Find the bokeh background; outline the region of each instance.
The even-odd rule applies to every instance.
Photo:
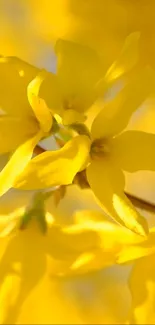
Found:
[[[15,56],[38,67],[55,72],[56,60],[53,48],[55,43],[58,38],[76,41],[94,48],[105,61],[105,71],[117,56],[127,35],[133,31],[141,31],[140,58],[142,64],[148,64],[155,68],[155,0],[112,0],[106,1],[100,0],[0,0],[0,42],[1,46],[0,55]],[[47,285],[46,278],[26,296],[21,298],[24,307],[19,307],[16,316],[8,306],[7,312],[10,316],[6,318],[8,323],[23,323],[23,318],[26,323],[64,323],[64,316],[67,320],[66,323],[86,323],[97,324],[119,322],[124,324],[131,301],[131,297],[127,283],[131,266],[116,266],[93,273],[60,280],[51,279],[51,286],[49,290],[41,289]],[[64,222],[69,222],[73,211],[81,208],[98,209],[90,191],[81,192],[76,187],[73,191],[69,190],[66,199],[61,202],[57,210],[49,199],[48,208],[57,219]],[[127,176],[126,190],[130,193],[147,201],[155,203],[155,175],[150,172],[138,172]],[[155,133],[155,112],[153,100],[140,107],[131,120],[127,128],[143,130]],[[31,195],[24,194],[17,191],[11,191],[2,198],[0,205],[1,213],[7,213],[6,208],[10,211],[14,209],[14,202],[18,208],[25,204]],[[150,225],[154,225],[154,213],[142,210],[143,214],[148,218]],[[43,291],[43,299],[47,302],[42,313],[43,304],[41,300],[35,304],[36,297]],[[0,310],[0,316],[3,325],[5,317]],[[48,312],[52,305],[52,315]],[[8,287],[13,290],[11,282]],[[59,291],[59,299],[56,297]],[[37,267],[40,267],[39,260]],[[2,298],[0,294],[0,303]]]

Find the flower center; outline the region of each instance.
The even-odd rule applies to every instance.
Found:
[[[103,138],[101,139],[97,139],[92,142],[90,152],[91,157],[93,160],[101,158],[103,158],[108,154],[110,153],[110,146],[108,140],[108,139]]]

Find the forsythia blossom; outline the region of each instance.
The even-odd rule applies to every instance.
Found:
[[[0,175],[0,191],[1,195],[4,193],[12,186],[25,189],[40,189],[47,188],[58,185],[64,185],[71,184],[76,174],[81,170],[86,168],[87,179],[93,191],[101,203],[105,211],[118,222],[126,226],[136,232],[143,235],[147,232],[147,228],[143,219],[132,206],[123,193],[124,183],[121,165],[117,162],[117,148],[121,152],[119,137],[115,137],[126,125],[129,117],[138,107],[149,94],[152,88],[151,77],[147,76],[150,72],[142,74],[142,80],[139,87],[138,85],[140,78],[132,81],[120,93],[113,102],[106,106],[95,120],[92,126],[91,134],[87,134],[76,136],[67,143],[60,150],[48,152],[48,151],[32,159],[30,163],[27,162],[31,157],[34,147],[43,136],[50,131],[52,124],[52,114],[56,113],[60,118],[64,124],[74,125],[83,119],[80,114],[84,112],[94,101],[101,90],[104,91],[105,85],[112,82],[132,69],[137,61],[138,40],[139,34],[133,32],[127,39],[124,47],[118,59],[109,69],[105,77],[101,77],[101,66],[98,60],[98,56],[92,50],[62,40],[58,41],[56,47],[56,52],[58,59],[58,70],[56,76],[49,74],[47,75],[48,83],[52,89],[53,86],[53,93],[46,94],[46,98],[51,108],[51,113],[44,100],[38,97],[40,88],[44,74],[46,80],[46,72],[41,73],[29,83],[27,90],[29,102],[36,117],[36,121],[39,122],[41,135],[36,134],[34,142],[30,144],[31,148],[27,147],[26,140],[23,145],[19,146]],[[7,63],[10,59],[2,58],[2,73],[3,71],[3,63]],[[106,117],[106,111],[113,115],[109,118]],[[7,120],[8,116],[2,118],[2,126],[3,120]],[[132,103],[133,90],[135,95]],[[54,89],[58,89],[55,95]],[[17,162],[20,167],[17,169]],[[9,147],[6,151],[10,151]],[[147,169],[146,165],[143,169]],[[58,105],[55,106],[56,101]]]
[[[91,127],[90,137],[83,135],[77,136],[64,145],[64,147],[56,151],[48,151],[32,159],[25,169],[22,175],[18,177],[15,187],[23,189],[40,189],[47,188],[58,185],[66,185],[71,183],[78,170],[79,154],[84,165],[80,165],[84,170],[86,167],[86,173],[88,182],[91,188],[98,199],[105,212],[119,222],[137,233],[144,235],[147,233],[147,226],[145,220],[136,210],[124,194],[124,189],[125,183],[123,171],[133,172],[139,170],[154,170],[154,152],[152,149],[155,143],[155,136],[151,134],[135,131],[128,131],[120,133],[126,126],[131,115],[143,102],[151,92],[154,86],[154,76],[150,70],[146,68],[138,77],[134,77],[132,81],[122,89],[118,95],[104,107],[95,119]],[[78,155],[76,151],[77,140],[82,144]],[[142,140],[144,147],[139,146]]]
[[[142,171],[155,172],[155,132],[147,128],[148,132],[138,130],[129,130],[129,122],[134,113],[138,115],[143,105],[147,108],[154,103],[155,83],[155,72],[148,64],[154,65],[151,44],[153,51],[152,32],[149,38],[143,27],[143,17],[135,15],[140,6],[129,3],[124,5],[122,0],[112,0],[113,17],[110,21],[105,9],[112,7],[98,0],[95,6],[92,0],[89,5],[69,0],[57,0],[61,6],[59,18],[61,22],[61,13],[65,8],[66,17],[59,28],[58,17],[53,18],[53,35],[61,34],[55,45],[56,73],[37,68],[15,57],[0,56],[0,154],[7,154],[8,161],[0,172],[0,324],[58,324],[62,323],[85,324],[151,324],[155,323],[155,229],[143,215],[144,204],[137,210],[134,205],[135,199],[126,192],[126,175]],[[127,23],[115,44],[111,44],[111,35],[115,25],[114,21],[121,20],[117,27],[126,21],[125,8],[129,9]],[[43,149],[43,140],[48,138],[48,142],[55,140],[57,149]],[[136,31],[128,35],[120,52],[118,48],[127,31],[142,30],[141,34]],[[27,1],[26,7],[31,2],[36,14],[41,5],[41,1]],[[130,23],[130,12],[134,5],[136,10]],[[148,59],[147,52],[143,54],[144,44],[148,44]],[[50,13],[51,6],[56,9],[58,4],[46,6]],[[105,26],[110,26],[111,31],[108,36]],[[100,30],[104,16],[104,29]],[[69,28],[74,19],[73,30]],[[150,4],[146,17],[150,15]],[[74,20],[76,10],[79,16]],[[64,25],[65,31],[60,30]],[[103,34],[100,41],[101,30]],[[107,43],[108,48],[103,49]],[[126,281],[124,275],[127,271]]]

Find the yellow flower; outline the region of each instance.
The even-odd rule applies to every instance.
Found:
[[[138,60],[139,44],[140,33],[134,32],[127,37],[123,47],[116,59],[106,72],[103,69],[103,61],[96,52],[87,46],[83,46],[77,43],[66,41],[60,39],[56,42],[55,51],[57,59],[57,69],[56,74],[48,73],[40,88],[39,96],[44,99],[52,111],[60,115],[66,124],[70,124],[76,122],[76,121],[83,122],[84,118],[83,113],[91,106],[98,96],[102,96],[107,88],[114,82],[131,70],[136,64]],[[14,115],[15,113],[21,111],[20,105],[25,107],[27,104],[23,96],[29,83],[40,71],[40,70],[16,58],[1,58],[0,75],[4,82],[0,85],[0,102],[1,108]],[[6,95],[6,90],[9,86],[10,95],[8,99]]]
[[[154,75],[150,70],[146,69],[137,76],[134,77],[130,84],[125,87],[117,96],[116,98],[107,104],[97,116],[92,124],[91,133],[92,140],[91,151],[92,162],[88,167],[86,172],[88,182],[96,197],[106,213],[114,218],[118,222],[124,225],[133,231],[142,235],[148,232],[147,225],[145,220],[133,206],[124,193],[125,181],[124,172],[132,173],[141,170],[150,170],[155,171],[155,158],[153,149],[155,142],[155,136],[146,132],[134,131],[126,131],[122,132],[126,127],[133,112],[141,106],[141,105],[152,92],[154,87]]]
[[[37,77],[30,82],[27,91],[27,97],[23,87],[23,93],[18,96],[18,90],[16,89],[14,96],[7,99],[11,95],[6,93],[7,88],[1,98],[2,107],[4,114],[1,114],[0,119],[0,152],[1,154],[9,152],[14,152],[6,165],[0,173],[0,181],[1,185],[0,190],[0,195],[3,195],[9,188],[13,186],[17,176],[22,172],[32,156],[34,148],[39,141],[48,134],[52,126],[52,115],[45,103],[45,101],[38,97],[39,88],[47,72],[42,71]],[[3,71],[3,63],[4,65],[4,71],[7,71],[7,61],[14,66],[14,74],[19,73],[16,69],[16,60],[13,59],[1,58],[0,66]],[[7,102],[14,101],[14,97],[17,93],[17,97],[14,104],[18,104],[15,108],[7,104]],[[20,96],[24,96],[20,107],[20,102],[18,102],[18,97],[20,100]],[[3,105],[3,98],[6,98],[6,105]],[[25,99],[28,97],[27,102]],[[22,82],[22,76],[21,78],[21,84]],[[14,85],[15,88],[18,85]]]
[[[148,69],[146,69],[137,76],[132,79],[131,83],[124,87],[114,100],[108,102],[95,119],[92,125],[91,132],[91,147],[90,140],[85,136],[79,136],[72,139],[61,149],[54,152],[46,152],[31,160],[24,172],[18,179],[15,187],[23,189],[38,189],[71,183],[78,169],[79,157],[84,157],[83,162],[85,161],[84,169],[86,168],[87,179],[91,188],[105,212],[112,217],[118,222],[139,234],[144,235],[147,233],[147,225],[145,220],[135,209],[124,193],[125,181],[123,171],[134,172],[141,170],[154,170],[155,166],[154,162],[155,160],[153,147],[155,143],[155,136],[148,133],[136,131],[126,131],[121,133],[126,126],[131,115],[143,102],[150,94],[154,86],[154,74]],[[71,142],[77,142],[81,143],[81,151],[76,156],[76,150],[71,149]],[[90,164],[86,158],[90,150]]]
[[[96,324],[96,321],[104,323],[113,321],[114,323],[125,319],[127,307],[122,314],[121,307],[125,298],[123,295],[120,303],[114,303],[113,297],[124,287],[117,274],[117,283],[113,275],[107,271],[97,272],[102,268],[115,264],[117,256],[123,247],[141,241],[141,238],[139,238],[124,228],[120,227],[113,222],[109,222],[103,214],[97,211],[80,211],[76,212],[73,222],[65,226],[65,217],[62,223],[58,224],[56,218],[55,214],[47,212],[46,217],[48,228],[46,235],[43,235],[39,228],[35,218],[30,222],[24,230],[19,230],[18,226],[25,208],[26,208],[33,193],[28,193],[12,191],[1,198],[0,223],[0,323],[3,324],[29,323],[27,324],[44,323],[50,324],[61,323],[79,323],[81,324],[91,322]],[[81,285],[84,289],[92,288],[91,294],[92,298],[84,295],[78,299],[77,292],[77,286],[80,290]],[[64,199],[64,204],[62,208],[62,214],[67,212]],[[92,309],[88,303],[88,298],[94,300],[90,303],[94,306]],[[105,310],[98,300],[98,299],[105,302]],[[72,196],[76,202],[76,191]],[[83,195],[81,201],[84,201],[86,195]],[[68,199],[71,200],[71,192]]]
[[[107,89],[113,83],[133,69],[138,60],[139,33],[136,32],[129,35],[126,39],[123,47],[116,59],[106,72],[103,72],[103,60],[91,48],[82,46],[77,43],[62,40],[58,40],[55,47],[55,51],[57,56],[57,82],[60,90],[60,95],[62,99],[62,110],[58,112],[62,116],[64,124],[71,124],[75,122],[84,122],[78,113],[84,113],[95,101],[98,97],[102,97]],[[49,101],[49,106],[54,107],[51,101]]]
[[[79,45],[75,43],[59,40],[56,45],[57,65],[57,74],[43,72],[39,72],[37,77],[30,82],[30,77],[38,70],[30,66],[15,58],[7,58],[1,57],[0,64],[0,71],[1,77],[4,80],[0,87],[0,103],[2,108],[8,115],[2,116],[0,120],[1,126],[1,138],[6,140],[1,144],[0,153],[13,151],[17,148],[7,165],[0,174],[0,195],[3,195],[15,182],[16,176],[23,171],[28,161],[32,157],[33,150],[38,141],[50,131],[52,124],[52,118],[49,110],[44,101],[45,99],[53,114],[61,116],[63,123],[68,125],[77,122],[83,122],[84,118],[83,114],[91,105],[99,94],[104,94],[105,86],[116,80],[134,67],[137,61],[139,32],[129,35],[122,51],[120,55],[107,72],[104,78],[102,78],[102,69],[100,60],[95,51]],[[60,181],[64,184],[71,183],[75,175],[81,168],[84,164],[89,146],[89,140],[84,137],[78,137],[65,145],[67,146],[60,151],[52,153],[50,160],[59,159],[59,163],[63,163],[60,158],[74,147],[68,161],[70,165],[66,165],[67,172],[64,179]],[[70,163],[77,154],[82,157],[76,159],[77,166],[71,170]],[[25,97],[26,86],[27,89],[29,104]],[[8,97],[6,91],[9,85],[10,97]],[[60,173],[60,180],[62,176]]]

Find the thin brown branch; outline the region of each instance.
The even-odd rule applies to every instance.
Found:
[[[38,155],[45,152],[46,150],[40,146],[38,145],[37,144],[34,150],[34,152],[37,156]]]
[[[126,196],[128,197],[135,207],[139,208],[146,211],[153,213],[155,213],[155,203],[153,203],[149,201],[145,200],[134,195],[127,192],[125,192]]]

